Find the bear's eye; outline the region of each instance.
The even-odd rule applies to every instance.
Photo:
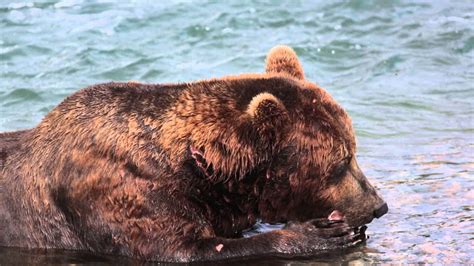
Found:
[[[332,172],[331,176],[334,181],[340,180],[347,170],[351,160],[351,158],[350,156],[345,158],[335,166],[333,171]]]

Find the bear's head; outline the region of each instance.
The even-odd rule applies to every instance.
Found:
[[[320,217],[326,217],[335,210],[341,211],[349,224],[356,226],[371,222],[373,218],[379,218],[388,211],[387,205],[377,193],[359,167],[356,158],[356,142],[351,119],[345,111],[325,90],[305,80],[302,67],[294,51],[286,46],[277,46],[271,50],[267,57],[266,73],[280,73],[301,81],[302,89],[298,98],[298,107],[290,111],[277,97],[265,92],[254,97],[247,108],[255,121],[255,126],[267,131],[274,126],[281,132],[286,132],[284,140],[280,141],[279,151],[273,155],[267,174],[268,178],[267,188],[263,193],[259,208],[263,218],[269,221],[288,220],[303,220]],[[282,179],[289,182],[281,182]]]
[[[199,82],[192,85],[190,90],[181,95],[178,105],[168,111],[161,133],[168,136],[162,143],[163,147],[169,150],[172,162],[187,157],[186,162],[193,161],[203,176],[228,189],[233,195],[238,194],[247,199],[247,203],[264,222],[304,221],[309,219],[327,217],[336,210],[342,213],[349,224],[359,226],[381,216],[387,212],[387,206],[361,171],[356,160],[356,141],[350,117],[325,90],[305,79],[302,67],[294,51],[287,46],[277,46],[268,53],[265,74],[251,74]],[[176,165],[184,165],[182,160]]]

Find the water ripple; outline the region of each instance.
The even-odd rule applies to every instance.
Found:
[[[304,64],[306,76],[326,88],[347,110],[353,119],[357,135],[359,163],[390,205],[390,213],[368,226],[372,237],[366,247],[331,259],[337,263],[428,263],[447,264],[472,263],[473,255],[469,243],[473,241],[474,177],[474,59],[474,5],[460,1],[395,1],[357,0],[325,2],[321,1],[283,1],[279,5],[268,2],[178,1],[160,1],[151,5],[145,0],[128,2],[65,0],[0,2],[0,131],[34,127],[49,110],[66,96],[87,85],[113,80],[141,80],[149,82],[166,82],[187,81],[244,72],[262,72],[266,51],[276,44],[283,43],[293,46]],[[28,257],[35,262],[41,255],[0,248],[0,257],[7,253],[16,258]],[[57,256],[65,260],[79,257],[88,262],[101,259],[68,254]],[[252,233],[274,228],[269,225],[259,224]]]

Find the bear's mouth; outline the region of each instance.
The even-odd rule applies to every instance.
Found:
[[[345,218],[344,214],[340,211],[339,210],[335,210],[333,211],[328,215],[327,219],[331,221],[343,221]]]
[[[328,215],[327,219],[332,222],[345,222],[347,223],[345,215],[340,211],[338,210],[334,210]],[[368,237],[365,233],[367,229],[366,223],[363,223],[359,225],[353,225],[349,223],[348,223],[350,227],[352,227],[354,234],[360,234],[364,239],[368,238]],[[367,222],[370,223],[370,222],[371,221]]]
[[[369,216],[357,219],[355,219],[349,215],[347,216],[342,212],[338,210],[333,210],[327,217],[328,220],[338,222],[345,222],[349,225],[353,227],[359,227],[364,226],[372,222],[374,218],[373,216]]]

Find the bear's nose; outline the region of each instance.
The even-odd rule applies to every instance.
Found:
[[[384,202],[381,206],[374,211],[374,215],[376,218],[380,218],[381,217],[388,212],[388,205],[385,203]]]

